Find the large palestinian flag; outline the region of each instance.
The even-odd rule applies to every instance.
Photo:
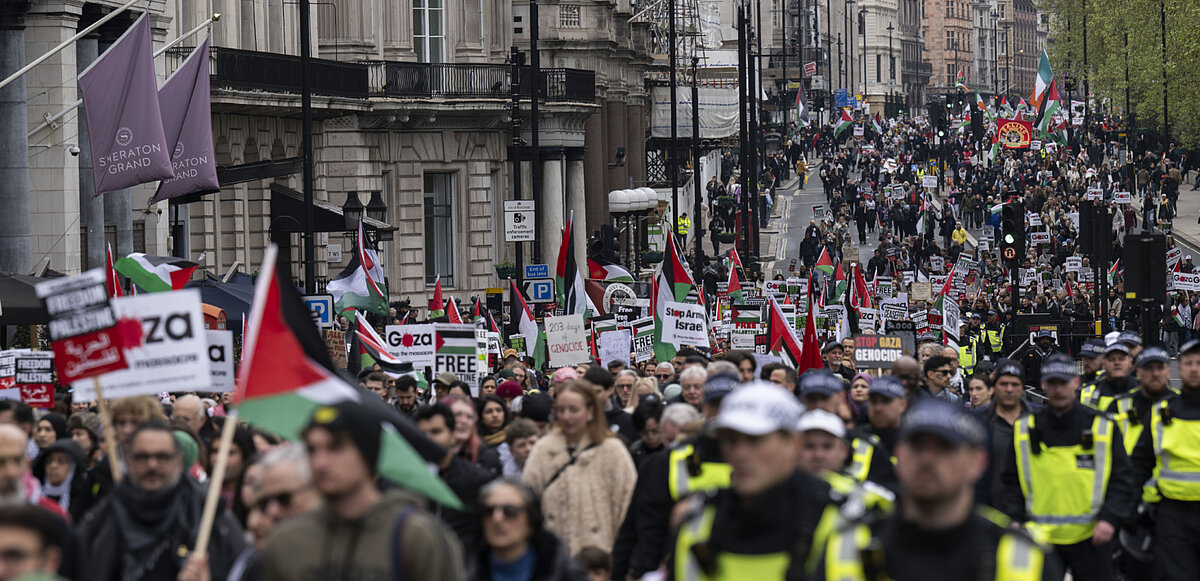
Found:
[[[848,109],[843,108],[841,111],[841,115],[835,127],[834,132],[835,139],[839,138],[842,133],[853,125],[853,120],[849,113]]]
[[[584,287],[584,279],[578,267],[575,256],[574,244],[572,236],[573,216],[572,212],[565,227],[557,261],[556,278],[556,286],[558,302],[564,309],[564,314],[568,315],[575,314],[585,315],[588,307],[588,303]]]
[[[412,363],[402,361],[389,353],[386,348],[383,340],[377,333],[361,312],[356,311],[355,333],[358,340],[360,359],[360,369],[370,369],[379,364],[380,371],[395,379],[404,376],[412,376],[422,391],[428,388],[428,383],[423,373],[414,369]]]
[[[244,342],[243,359],[238,373],[235,400],[240,417],[265,430],[297,441],[313,417],[339,413],[333,405],[345,404],[362,406],[368,416],[380,422],[380,453],[375,467],[380,476],[443,505],[457,508],[463,505],[447,485],[429,470],[428,463],[440,460],[446,451],[426,437],[411,420],[365,391],[347,384],[334,373],[326,346],[291,281],[276,266],[278,248],[272,244],[267,250],[256,286],[251,315]]]
[[[662,322],[668,302],[684,302],[695,284],[682,258],[674,235],[666,236],[668,248],[663,260],[655,277],[651,297],[652,305],[655,321],[654,350],[656,359],[661,362],[673,358],[677,350],[675,346],[662,340]]]
[[[382,315],[389,314],[388,295],[384,282],[384,276],[377,252],[369,246],[361,220],[358,229],[356,250],[346,268],[327,284],[327,291],[334,297],[335,309],[339,314],[349,309],[355,309]]]
[[[182,289],[198,266],[198,263],[175,257],[164,257],[138,253],[133,253],[116,261],[113,267],[118,273],[130,279],[137,287],[146,292],[166,292]]]
[[[774,297],[768,296],[769,304],[768,327],[768,342],[770,351],[778,353],[785,363],[799,371],[804,364],[803,351],[802,347]]]
[[[619,265],[605,262],[603,263],[588,257],[588,266],[589,274],[588,278],[608,282],[633,282],[635,277],[627,270]]]

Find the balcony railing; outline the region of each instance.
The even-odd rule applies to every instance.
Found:
[[[370,91],[371,95],[410,98],[481,98],[510,99],[511,66],[500,64],[461,64],[370,61],[365,63],[370,69]],[[551,68],[540,71],[543,100],[549,102],[582,102],[591,103],[595,101],[595,73],[591,71],[563,68]],[[521,92],[524,100],[532,96],[531,67],[521,67]]]
[[[300,75],[301,71],[300,56],[217,47],[211,47],[210,52],[210,81],[213,88],[299,94],[301,90]],[[366,65],[313,58],[308,67],[310,89],[313,94],[318,95],[353,98],[368,98],[369,69]],[[169,57],[177,59],[176,66],[192,52],[192,47],[179,47],[168,50]]]

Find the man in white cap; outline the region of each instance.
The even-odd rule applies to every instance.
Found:
[[[830,487],[826,482],[794,467],[801,441],[797,429],[802,409],[793,395],[775,384],[754,382],[738,389],[726,397],[714,423],[724,458],[732,470],[730,487],[709,496],[693,496],[675,539],[673,555],[667,558],[668,579],[732,578],[750,571],[764,579],[803,578],[806,562],[812,554],[814,535],[830,504]]]

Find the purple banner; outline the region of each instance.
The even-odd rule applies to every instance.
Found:
[[[207,193],[219,190],[214,151],[211,120],[209,64],[209,39],[206,38],[163,85],[158,94],[167,144],[174,143],[171,159],[175,176],[161,182],[152,202],[197,193]]]
[[[153,46],[148,18],[144,15],[89,67],[79,77],[78,82],[86,114],[94,165],[95,190],[98,195],[153,181],[174,177],[170,156],[162,125],[152,53]]]

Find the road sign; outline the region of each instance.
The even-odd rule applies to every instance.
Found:
[[[841,88],[843,89],[837,89],[833,91],[835,99],[835,105],[839,107],[850,107],[853,103],[853,98],[847,89]]]
[[[549,303],[554,301],[554,280],[549,278],[540,278],[536,279],[527,279],[523,281],[523,289],[527,298],[530,303]]]
[[[320,295],[312,295],[303,297],[304,302],[312,317],[315,325],[319,327],[330,327],[333,325],[334,311],[334,304],[333,297],[328,294],[322,294]]]
[[[535,240],[535,219],[534,202],[530,200],[505,200],[504,204],[505,222],[505,242],[523,242]]]
[[[804,74],[807,76],[811,76],[816,74],[817,70],[817,62],[809,62],[804,64]]]
[[[524,279],[550,278],[550,273],[548,264],[531,264],[529,265],[525,265],[524,270]]]

